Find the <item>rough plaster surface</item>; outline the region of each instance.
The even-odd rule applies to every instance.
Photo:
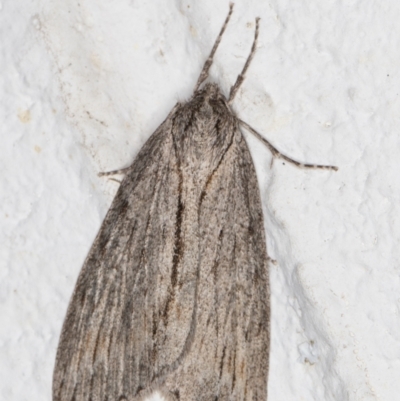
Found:
[[[399,293],[400,256],[400,156],[400,72],[400,3],[396,0],[337,1],[237,0],[232,19],[217,54],[210,76],[227,92],[243,65],[251,44],[256,16],[261,17],[258,51],[234,106],[240,117],[255,127],[285,153],[301,161],[339,165],[339,172],[300,170],[276,159],[271,169],[271,156],[261,143],[247,135],[255,161],[263,199],[269,253],[278,263],[271,266],[272,311],[272,343],[268,401],[396,401],[400,392],[400,297]],[[26,401],[50,400],[52,372],[60,330],[72,290],[82,264],[116,190],[117,183],[97,176],[98,172],[127,166],[176,102],[188,98],[228,10],[228,1],[128,0],[117,1],[75,0],[12,0],[0,2],[1,62],[0,231],[0,400]]]

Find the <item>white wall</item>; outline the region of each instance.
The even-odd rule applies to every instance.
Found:
[[[271,156],[259,141],[246,135],[256,164],[264,205],[269,254],[278,262],[271,266],[272,313],[272,342],[268,401],[349,401],[396,400],[400,391],[400,285],[400,100],[400,3],[396,0],[333,1],[309,0],[236,0],[233,17],[214,60],[211,75],[226,93],[240,71],[252,42],[255,16],[261,17],[258,51],[234,104],[237,114],[256,128],[286,154],[303,162],[339,165],[339,172],[300,169],[276,159],[271,169]],[[72,290],[84,259],[119,184],[97,176],[98,172],[128,166],[143,144],[177,101],[188,99],[228,10],[228,1],[165,1],[12,0],[0,3],[1,56],[0,227],[0,400],[51,400],[51,374],[60,330]]]

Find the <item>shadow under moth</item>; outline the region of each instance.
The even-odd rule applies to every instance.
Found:
[[[64,322],[58,348],[53,381],[53,401],[137,401],[157,391],[167,400],[198,401],[213,401],[266,400],[269,363],[270,335],[270,313],[268,261],[259,189],[253,162],[240,128],[244,128],[262,140],[274,155],[299,166],[315,168],[336,169],[332,166],[309,165],[297,162],[282,154],[252,128],[236,116],[230,107],[255,53],[258,34],[258,18],[252,48],[242,71],[226,98],[216,83],[206,83],[213,58],[233,10],[231,3],[229,13],[200,75],[192,97],[185,104],[178,103],[145,144],[130,167],[105,174],[124,173],[124,178],[81,270]]]

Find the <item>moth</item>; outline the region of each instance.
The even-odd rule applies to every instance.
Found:
[[[207,82],[214,55],[234,9],[231,3],[228,15],[199,77],[192,97],[185,103],[178,103],[145,144],[130,167],[105,174],[123,173],[124,177],[80,273],[64,322],[58,348],[53,380],[53,401],[137,401],[157,391],[167,400],[200,401],[266,400],[270,342],[270,312],[268,262],[260,196],[254,165],[241,129],[245,128],[262,140],[275,155],[299,166],[332,169],[336,167],[303,164],[286,157],[233,112],[230,105],[242,83],[256,50],[259,22],[257,17],[253,44],[249,56],[228,97],[224,96],[217,84]]]

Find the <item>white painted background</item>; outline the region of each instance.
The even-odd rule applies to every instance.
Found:
[[[296,0],[237,0],[233,15],[212,67],[211,76],[227,94],[248,54],[252,42],[255,16],[261,17],[258,50],[246,80],[236,98],[234,108],[240,117],[251,124],[285,153],[301,161],[338,165],[339,172],[303,170],[276,160],[270,169],[271,156],[261,143],[247,135],[257,169],[263,199],[269,254],[279,263],[271,266],[272,311],[272,340],[268,401],[347,401],[398,400],[400,392],[400,156],[400,3],[396,0]],[[71,293],[83,262],[117,188],[116,182],[98,177],[96,173],[127,166],[176,102],[188,99],[228,10],[228,1],[130,0],[7,0],[0,3],[1,66],[0,219],[0,399],[20,401],[50,400],[52,373],[59,334]]]

